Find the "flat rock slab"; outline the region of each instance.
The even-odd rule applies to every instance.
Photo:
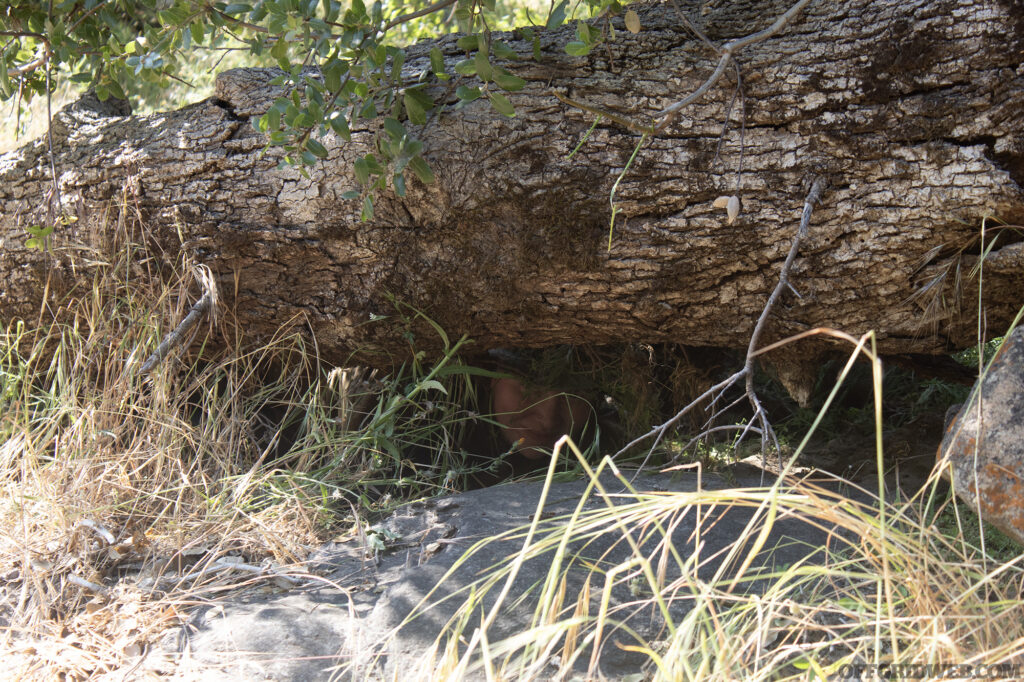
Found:
[[[197,608],[187,626],[167,634],[148,656],[144,667],[177,679],[233,680],[424,679],[435,640],[468,594],[467,587],[518,555],[542,493],[543,482],[507,484],[406,505],[374,529],[388,548],[367,560],[359,542],[327,544],[311,554],[308,569],[315,578],[286,591],[264,588],[264,592],[226,598],[214,605]],[[685,569],[691,576],[710,581],[754,514],[752,507],[679,504],[669,493],[690,493],[698,489],[698,474],[693,470],[671,474],[645,474],[634,480],[634,488],[676,501],[678,508],[663,519],[672,529],[671,544],[683,559],[694,554],[699,523],[700,562]],[[565,586],[564,608],[569,615],[589,575],[592,616],[597,613],[607,569],[628,559],[632,553],[621,529],[588,521],[568,547],[561,564]],[[490,645],[531,627],[539,593],[551,567],[558,539],[552,539],[550,550],[523,562],[501,610],[487,634]],[[803,561],[823,562],[828,534],[794,517],[778,520],[749,571]],[[664,618],[645,601],[642,582],[621,580],[610,590],[610,614],[649,642],[663,637]],[[564,527],[587,489],[586,480],[552,483],[534,541]],[[636,675],[647,657],[623,651],[613,643],[637,644],[625,630],[607,630],[599,658],[602,675],[611,680]],[[738,465],[723,476],[706,475],[699,481],[702,490],[761,487],[773,483],[754,467]],[[667,552],[668,543],[639,519],[629,534],[646,554]],[[694,604],[685,575],[669,604],[670,616],[677,623]],[[501,579],[490,589],[470,618],[463,636],[468,640],[506,582]],[[600,480],[608,493],[627,493],[613,500],[618,507],[636,501],[616,478],[606,474]],[[582,508],[584,512],[607,509],[606,500],[594,493]],[[760,591],[766,582],[757,580],[737,585],[737,592]],[[665,580],[669,582],[681,577],[676,563],[669,559]],[[534,671],[538,679],[549,679],[559,672],[556,664],[548,671]],[[429,602],[432,606],[407,623],[410,613]],[[510,534],[466,552],[481,540]],[[484,678],[467,673],[462,679]]]

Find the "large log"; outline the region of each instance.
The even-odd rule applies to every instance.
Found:
[[[774,312],[768,340],[817,326],[877,332],[884,352],[937,353],[970,345],[975,337],[980,229],[1000,239],[984,263],[984,306],[989,330],[1000,330],[1024,302],[1024,244],[1019,230],[997,228],[1024,222],[1024,25],[1013,3],[996,0],[852,0],[841,4],[815,2],[782,32],[739,53],[744,90],[722,135],[736,80],[726,77],[642,149],[614,195],[620,210],[609,252],[610,192],[641,136],[603,118],[575,156],[567,158],[595,119],[593,114],[566,104],[552,93],[641,120],[696,90],[713,69],[718,56],[684,28],[672,3],[642,7],[640,34],[617,30],[614,42],[580,59],[563,53],[573,28],[541,33],[543,61],[532,62],[530,43],[504,36],[523,59],[504,65],[529,83],[511,98],[518,116],[506,119],[480,100],[417,129],[438,182],[427,187],[413,180],[406,197],[379,195],[374,220],[360,223],[357,203],[340,197],[356,186],[351,163],[372,148],[375,126],[353,130],[351,143],[328,137],[329,158],[303,178],[294,168],[277,169],[280,156],[250,124],[280,93],[267,70],[233,70],[219,75],[216,96],[174,112],[125,118],[82,106],[67,108],[54,120],[54,162],[62,196],[80,220],[55,234],[48,255],[24,246],[26,226],[45,219],[52,184],[45,137],[0,158],[0,319],[37,315],[44,292],[55,300],[90,277],[118,204],[144,220],[149,236],[170,255],[182,249],[212,270],[222,297],[249,339],[259,339],[300,314],[329,358],[359,348],[378,364],[405,357],[409,348],[394,300],[422,312],[455,336],[469,334],[481,348],[637,341],[744,347],[796,232],[808,177],[823,174],[830,181],[791,274],[793,288]],[[719,44],[766,27],[790,1],[746,2],[679,4]],[[411,48],[404,70],[412,78],[426,67],[429,47],[440,46],[449,65],[464,57],[452,36]],[[713,200],[736,193],[743,211],[732,225]],[[425,331],[417,341],[428,349],[437,338]]]

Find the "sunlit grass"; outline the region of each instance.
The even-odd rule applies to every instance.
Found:
[[[759,680],[829,678],[851,664],[1015,664],[1024,656],[1024,625],[1018,616],[1024,604],[1024,555],[996,562],[977,546],[938,529],[927,500],[934,478],[917,498],[883,501],[862,490],[863,503],[854,501],[807,480],[790,478],[763,489],[704,490],[688,493],[607,494],[595,470],[590,495],[604,503],[602,508],[583,512],[586,499],[581,499],[575,514],[534,523],[530,528],[479,542],[466,556],[496,541],[514,539],[522,549],[461,593],[461,604],[414,679],[458,680],[468,673],[487,671],[490,679],[529,680],[570,679],[598,675],[601,648],[627,648],[647,658],[637,680]],[[748,568],[762,532],[784,517],[832,530],[836,544],[828,549],[828,559],[760,571]],[[678,554],[667,533],[683,514],[699,513],[709,527],[720,514],[738,508],[757,509],[754,519],[725,555]],[[533,627],[501,640],[486,630],[502,617],[501,602],[512,599],[503,591],[524,561],[539,558],[551,564],[547,582],[532,589],[539,601]],[[646,642],[619,625],[623,617],[640,608],[634,603],[625,611],[604,608],[613,589],[625,585],[647,596],[649,611],[662,615],[667,625],[658,640]],[[611,535],[634,547],[631,560],[610,568],[578,563],[564,548]],[[571,568],[588,575],[579,598],[565,591],[565,577]],[[428,612],[437,596],[429,595],[417,609]],[[690,609],[683,617],[667,607],[683,603]],[[714,568],[714,578],[698,577],[699,567]],[[551,660],[562,662],[557,674],[552,673]],[[484,603],[497,592],[499,606]],[[758,580],[764,589],[743,589]],[[615,470],[607,459],[599,466]]]
[[[89,287],[60,302],[60,320],[5,320],[0,335],[0,503],[0,616],[10,624],[0,635],[9,671],[25,680],[80,679],[126,669],[160,633],[188,618],[191,603],[247,585],[247,579],[224,569],[225,557],[244,557],[283,580],[302,579],[307,552],[328,538],[357,538],[368,519],[406,500],[457,490],[466,473],[458,448],[465,430],[487,411],[474,403],[474,376],[489,376],[458,359],[465,340],[450,340],[436,325],[447,351],[431,362],[415,361],[390,376],[362,369],[325,367],[307,338],[287,327],[258,347],[213,351],[203,341],[231,332],[215,321],[147,376],[138,371],[146,357],[207,286],[202,270],[182,256],[173,275],[157,278],[144,267],[149,257],[120,226]],[[479,578],[420,671],[408,671],[407,679],[456,680],[473,671],[507,680],[552,679],[551,661],[558,661],[558,680],[595,671],[602,651],[626,645],[645,662],[637,679],[677,680],[796,679],[828,677],[852,663],[1016,663],[1024,654],[1024,575],[1020,547],[977,537],[979,527],[953,499],[938,493],[937,475],[913,498],[864,490],[855,502],[811,481],[786,477],[763,487],[613,495],[603,488],[597,472],[617,470],[614,462],[584,457],[572,442],[561,450],[589,474],[594,510],[581,499],[575,513],[557,518],[536,515],[533,525],[504,535],[520,549]],[[764,530],[785,516],[836,532],[827,559],[756,572],[748,558]],[[520,564],[543,556],[552,569],[535,591],[538,603],[531,627],[506,638],[488,631],[504,611],[483,605],[485,596],[501,594]],[[687,553],[666,539],[680,517],[699,512],[709,527],[716,513],[743,508],[755,518],[724,554]],[[665,629],[653,640],[618,626],[628,613],[604,597],[615,587],[628,588]],[[569,547],[601,537],[632,547],[630,559],[618,565],[583,565]],[[578,594],[566,588],[570,567],[589,576]],[[133,580],[118,580],[118,566],[139,565]],[[427,464],[406,461],[417,447],[432,454]],[[829,401],[808,428],[821,428]],[[880,407],[875,404],[873,429],[880,430]],[[843,372],[828,401],[840,391]]]

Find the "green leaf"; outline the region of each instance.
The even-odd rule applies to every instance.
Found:
[[[588,45],[592,45],[594,43],[595,35],[594,31],[586,22],[579,20],[576,24],[576,34],[582,42]]]
[[[492,50],[496,56],[502,59],[514,60],[518,59],[518,55],[512,48],[502,41],[495,41],[492,45]]]
[[[456,96],[461,100],[465,102],[470,102],[475,100],[482,96],[481,90],[475,87],[468,87],[463,85],[458,87],[456,91]]]
[[[394,174],[392,179],[394,188],[396,193],[399,197],[404,197],[406,194],[406,183],[403,175],[399,173]]]
[[[324,85],[327,90],[332,93],[337,93],[341,88],[342,77],[346,70],[346,65],[338,59],[332,59],[323,67],[324,81]]]
[[[454,68],[457,73],[461,75],[468,76],[475,75],[476,71],[475,61],[472,59],[466,59],[458,62]]]
[[[375,175],[379,175],[383,173],[384,169],[373,154],[367,154],[364,158],[368,166],[370,172]]]
[[[302,110],[299,114],[293,121],[293,126],[297,128],[309,128],[315,125],[317,122],[313,115],[307,110]]]
[[[423,184],[431,184],[435,182],[435,177],[427,162],[420,156],[416,156],[411,159],[408,166]]]
[[[570,55],[575,56],[586,56],[590,51],[591,47],[581,41],[570,41],[565,46],[565,52]]]
[[[404,66],[405,55],[404,51],[399,50],[395,50],[392,56],[391,81],[399,85],[401,82],[401,71],[403,64]]]
[[[374,211],[373,201],[371,196],[367,195],[364,199],[361,214],[361,220],[365,222],[373,219]]]
[[[437,47],[431,49],[430,56],[431,69],[434,74],[438,76],[445,75],[443,54]]]
[[[125,100],[126,96],[119,82],[112,80],[108,83],[108,87],[110,95],[117,99]]]
[[[484,51],[478,51],[474,57],[474,65],[477,76],[484,82],[491,80],[493,71],[487,55]]]
[[[466,35],[459,38],[456,43],[459,48],[468,51],[479,49],[479,39],[477,35]]]
[[[360,158],[355,161],[354,165],[354,169],[357,181],[362,185],[368,184],[370,176],[368,164],[364,158]]]
[[[314,154],[309,151],[303,151],[301,155],[302,160],[305,165],[309,165],[311,166],[317,164],[317,158]]]
[[[385,118],[383,122],[383,126],[388,135],[396,142],[400,141],[407,133],[403,125],[394,118]]]
[[[328,157],[328,151],[319,141],[309,138],[306,142],[306,149],[316,157],[322,159]]]
[[[333,130],[346,141],[351,141],[351,135],[347,120],[345,116],[340,112],[336,111],[331,114],[329,121],[330,126]]]
[[[253,8],[251,5],[244,3],[231,3],[222,11],[225,13],[231,15],[241,14],[247,12],[251,12]]]
[[[499,68],[495,70],[493,77],[494,81],[498,86],[507,91],[518,91],[523,89],[526,84],[525,80],[514,75],[503,69]]]
[[[448,395],[448,392],[442,384],[436,380],[432,379],[421,382],[418,387],[422,390],[426,390],[431,389],[440,391],[443,395]]]
[[[271,48],[270,53],[272,57],[279,61],[285,60],[287,55],[288,45],[286,41],[279,37]]]
[[[0,53],[0,94],[5,98],[10,97],[13,93],[13,88],[9,78],[7,60]]]
[[[32,225],[25,228],[29,233],[38,238],[46,238],[54,231],[55,227],[54,225],[49,225],[45,226],[39,225]]]
[[[569,0],[562,0],[554,9],[549,16],[545,26],[547,30],[553,30],[563,24],[566,16],[565,10]]]
[[[494,109],[499,113],[508,117],[515,117],[515,112],[514,107],[504,95],[494,92],[488,92],[487,95]]]
[[[366,119],[373,119],[377,117],[377,111],[375,103],[373,99],[368,99],[359,112],[359,116]]]
[[[433,99],[421,88],[410,88],[405,91],[403,100],[408,115],[411,122],[417,125],[424,125],[426,122],[426,114],[433,109],[434,105]]]
[[[415,125],[425,125],[427,118],[426,113],[415,99],[409,96],[408,92],[403,96],[403,101],[407,115],[411,123]]]

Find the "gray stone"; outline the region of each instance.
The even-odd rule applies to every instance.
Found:
[[[309,567],[323,578],[286,592],[225,600],[216,606],[198,610],[190,625],[158,647],[166,663],[173,659],[178,680],[197,675],[207,679],[322,680],[413,679],[448,619],[452,617],[465,594],[455,594],[518,552],[522,545],[522,533],[492,542],[467,555],[474,543],[530,524],[544,484],[535,482],[503,485],[407,505],[376,528],[377,537],[387,543],[387,549],[368,562],[356,544],[334,544],[315,551]],[[531,626],[538,591],[550,569],[553,553],[524,562],[499,616],[487,634],[491,645]],[[796,519],[778,519],[752,568],[771,567],[806,560],[823,560],[827,534]],[[610,529],[570,543],[566,556],[573,560],[566,573],[567,595],[562,604],[573,605],[588,572],[584,564],[591,561],[605,568],[627,560],[631,552],[620,531]],[[702,509],[700,579],[710,579],[722,562],[714,554],[727,551],[741,537],[753,510],[735,507]],[[633,585],[621,584],[612,589],[610,603],[618,620],[649,642],[662,638],[663,621],[656,608],[646,604]],[[537,537],[564,525],[585,491],[587,482],[579,480],[552,484]],[[635,677],[646,657],[620,650],[613,642],[636,643],[624,630],[606,631],[600,658],[601,673],[608,679]],[[634,482],[638,491],[691,492],[697,488],[696,472],[644,475]],[[705,474],[701,485],[706,489],[766,486],[759,469],[738,465],[725,477]],[[684,558],[693,552],[696,509],[681,506],[674,520],[673,546]],[[692,607],[685,580],[669,606],[675,623]],[[592,576],[590,614],[596,614],[604,573]],[[456,597],[433,605],[408,623],[403,622],[421,603],[438,601],[452,595]],[[488,612],[504,582],[500,582],[485,596],[483,612]],[[624,489],[611,475],[601,478],[607,490],[621,493]],[[738,585],[737,592],[760,591],[764,583],[757,581]],[[464,631],[467,639],[482,617],[479,608]],[[596,494],[585,504],[588,511],[605,505]],[[646,552],[655,550],[656,537],[641,544]],[[680,577],[670,561],[666,581]],[[557,667],[538,677],[550,678]]]
[[[1024,327],[1017,327],[1006,339],[984,375],[976,384],[969,399],[948,425],[938,455],[939,460],[948,457],[953,489],[980,516],[1024,546]]]

